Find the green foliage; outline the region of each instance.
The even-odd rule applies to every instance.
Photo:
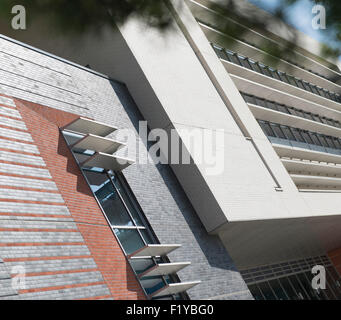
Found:
[[[79,34],[89,32],[94,32],[99,35],[103,27],[114,24],[122,24],[128,19],[133,16],[142,20],[148,25],[162,30],[166,30],[173,24],[165,2],[170,0],[25,0],[20,3],[18,0],[0,0],[0,19],[11,20],[11,10],[14,5],[23,4],[27,10],[28,28],[35,19],[44,18],[44,24],[49,32],[61,32],[65,37],[69,34]],[[263,30],[267,25],[268,21],[263,21],[253,12],[239,12],[238,7],[238,0],[225,0],[224,5],[217,5],[213,2],[210,4],[211,8],[222,15],[231,17],[234,20],[254,30]],[[326,9],[327,19],[327,29],[322,31],[338,44],[341,40],[341,0],[317,0],[314,2],[324,5]],[[219,27],[221,31],[229,35],[233,38],[240,39],[248,32],[247,28],[243,28],[233,23],[226,22]],[[294,38],[285,45],[278,46],[264,42],[263,49],[272,56],[279,57],[279,59],[284,51],[287,55],[296,39]],[[288,6],[295,4],[298,0],[283,0],[275,14],[279,18],[285,20],[284,10]],[[340,50],[329,48],[325,45],[321,53],[330,56],[336,56],[340,54]]]

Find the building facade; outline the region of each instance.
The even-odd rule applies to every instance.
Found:
[[[105,29],[100,37],[90,34],[74,39],[51,37],[44,33],[40,20],[21,33],[2,26],[0,44],[0,299],[191,299],[324,300],[341,298],[340,274],[341,270],[341,139],[341,73],[337,63],[320,55],[320,44],[275,20],[270,31],[249,28],[236,39],[221,31],[227,22],[246,29],[231,17],[213,10],[207,0],[165,1],[175,25],[166,33],[144,26],[140,20],[131,19],[123,25]],[[155,151],[156,140],[144,138],[159,129],[180,141],[182,155],[190,159],[189,163],[159,163],[147,160]],[[289,32],[294,32],[298,39],[288,57],[276,58],[265,51],[266,45],[287,44]],[[312,289],[313,266],[323,266],[326,273],[326,289]],[[221,138],[205,145],[199,153],[194,147],[206,135]],[[251,8],[268,19],[276,19],[241,0],[241,11]],[[160,156],[176,154],[167,144],[160,147]]]

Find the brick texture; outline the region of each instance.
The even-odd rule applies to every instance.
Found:
[[[0,101],[7,103],[6,108],[16,108],[16,116],[22,118],[20,127],[6,133],[0,159],[0,299],[145,299],[145,295],[94,198],[58,128],[79,116],[6,97],[0,95]],[[18,266],[25,268],[25,288],[14,289],[12,283]],[[13,125],[12,121],[0,121],[0,132]],[[14,114],[10,113],[6,117],[10,117]]]

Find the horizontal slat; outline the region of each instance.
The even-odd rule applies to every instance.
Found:
[[[292,85],[276,79],[263,75],[259,73],[230,62],[222,60],[225,67],[228,72],[239,77],[244,78],[263,85],[280,91],[285,92],[291,95],[300,97],[307,100],[327,107],[334,110],[341,111],[341,104],[332,100],[323,97]]]
[[[117,151],[123,144],[117,141],[110,139],[98,136],[92,134],[88,134],[83,138],[81,139],[71,146],[72,149],[76,148],[95,151],[97,152],[101,152],[109,154],[111,154]]]
[[[128,258],[142,257],[163,256],[168,254],[176,249],[177,249],[182,246],[178,244],[149,244],[144,247],[136,251],[128,256]]]
[[[322,186],[329,187],[341,187],[341,178],[330,177],[322,176],[299,175],[296,174],[292,174],[290,175],[295,183],[299,186],[319,186],[324,187]]]
[[[158,264],[147,270],[138,276],[141,278],[147,276],[153,276],[166,275],[173,274],[190,265],[192,263],[188,262],[182,262],[184,263],[179,262],[181,263],[166,263]]]
[[[81,117],[80,117],[69,124],[63,127],[63,129],[85,134],[91,134],[99,136],[104,137],[117,130],[117,128],[115,127],[92,120]]]
[[[152,297],[156,297],[160,296],[176,294],[188,290],[197,285],[201,283],[201,281],[192,281],[192,282],[172,283],[162,288],[151,295]]]
[[[319,133],[336,137],[341,137],[341,128],[339,128],[307,119],[267,108],[248,103],[249,107],[256,119],[264,120],[280,124],[302,129]]]
[[[341,164],[341,155],[334,155],[329,153],[316,151],[295,147],[281,145],[277,144],[273,144],[273,146],[277,153],[280,157],[284,157],[300,159],[312,160],[324,162],[328,162],[337,164]]]
[[[86,166],[87,167],[96,167],[106,169],[106,170],[121,171],[127,167],[134,163],[134,161],[129,159],[119,157],[99,152],[89,158],[82,163],[81,164],[82,167]]]
[[[290,173],[304,173],[302,172],[309,173],[307,172],[323,174],[336,175],[341,175],[341,165],[331,164],[322,163],[307,161],[293,160],[285,159],[281,159],[283,164]]]

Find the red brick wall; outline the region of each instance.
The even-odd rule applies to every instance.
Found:
[[[15,100],[17,107],[43,158],[66,204],[81,233],[94,261],[95,261],[114,299],[144,299],[146,298],[117,241],[106,221],[91,191],[81,173],[69,149],[60,133],[59,128],[65,125],[78,117],[77,115],[57,110],[43,106],[20,100]]]
[[[335,268],[341,277],[341,248],[340,248],[332,251],[328,252],[328,255],[333,264]]]

